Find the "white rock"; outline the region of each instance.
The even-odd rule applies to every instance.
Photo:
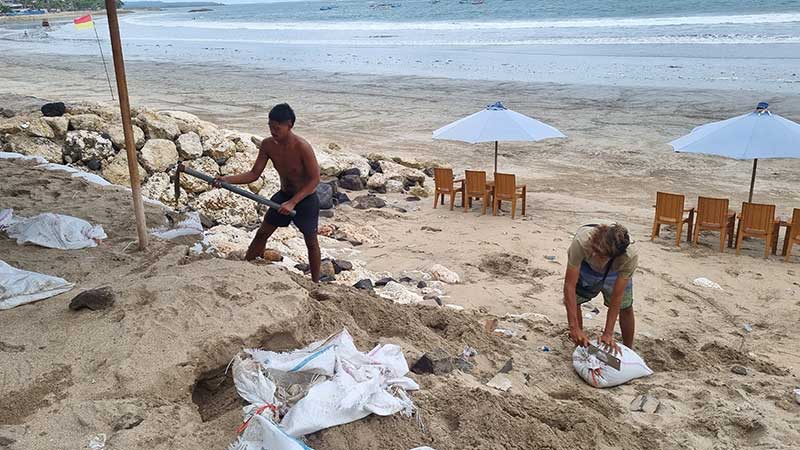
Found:
[[[93,159],[102,161],[107,159],[115,154],[111,141],[98,133],[91,131],[80,130],[67,132],[63,153],[65,162],[70,163],[81,161],[86,162]]]
[[[220,166],[220,170],[223,176],[233,175],[246,173],[252,169],[255,162],[256,158],[252,153],[235,153],[233,156],[227,159],[224,165]]]
[[[97,102],[77,102],[77,103],[66,104],[66,113],[71,115],[92,114],[100,117],[105,121],[110,121],[119,120],[119,108],[108,104]]]
[[[205,236],[207,243],[224,257],[228,256],[231,252],[242,252],[246,251],[255,234],[255,230],[250,232],[230,225],[218,225],[206,231]]]
[[[387,193],[400,193],[404,191],[404,185],[402,181],[396,180],[387,180],[385,185],[385,189]]]
[[[497,373],[492,379],[487,382],[487,386],[492,387],[498,390],[505,392],[509,391],[512,387],[512,381],[507,375],[502,373]]]
[[[178,160],[179,156],[175,145],[171,140],[163,139],[149,139],[142,149],[140,155],[140,162],[149,173],[163,172],[167,170],[169,166],[175,164]]]
[[[248,225],[257,222],[259,218],[255,207],[256,203],[250,200],[228,191],[219,189],[215,189],[201,194],[195,201],[195,208],[208,217],[219,222],[221,224],[240,226]]]
[[[258,137],[252,134],[231,130],[222,130],[226,137],[226,138],[234,142],[237,153],[247,153],[253,155],[253,158],[257,156],[259,149],[261,140],[259,140],[257,145],[254,141]]]
[[[435,280],[441,281],[445,283],[452,284],[456,284],[460,282],[460,278],[459,275],[443,266],[439,264],[436,264],[432,266],[430,271],[432,276]]]
[[[219,167],[214,160],[209,157],[202,157],[195,160],[185,162],[184,165],[189,168],[196,170],[210,176],[215,177],[219,175]],[[188,192],[196,194],[202,193],[211,190],[212,186],[208,183],[198,178],[182,173],[180,182],[182,187]]]
[[[218,132],[205,137],[201,136],[204,155],[212,157],[214,159],[226,159],[231,157],[235,154],[236,150],[235,144],[224,136],[224,134]]]
[[[368,160],[362,156],[351,153],[340,151],[315,150],[316,157],[321,169],[322,176],[336,176],[343,171],[352,168],[358,168],[362,175],[366,176],[369,172],[370,168]]]
[[[191,160],[199,158],[203,155],[203,149],[200,137],[196,132],[189,132],[179,136],[176,142],[176,146],[180,157],[184,160]]]
[[[391,161],[381,160],[379,163],[384,174],[390,179],[394,179],[403,182],[406,180],[412,181],[418,183],[424,183],[426,176],[422,171],[404,166]]]
[[[69,116],[69,128],[73,130],[85,130],[100,133],[105,133],[109,125],[109,124],[99,116],[94,114],[80,114],[76,115]]]
[[[263,183],[257,193],[262,196],[269,198],[280,190],[281,186],[280,178],[276,170],[272,167],[272,163],[268,162],[267,166],[261,176]]]
[[[25,129],[26,134],[35,137],[40,137],[45,138],[52,139],[56,137],[55,133],[52,127],[42,118],[34,117],[27,120],[28,125]]]
[[[189,123],[197,123],[201,120],[195,115],[187,112],[181,111],[160,111],[156,114],[162,115],[181,121]]]
[[[382,288],[378,290],[378,295],[391,300],[399,304],[409,304],[420,303],[424,300],[422,296],[405,288],[402,284],[392,281],[391,281]]]
[[[422,198],[426,198],[433,194],[433,189],[429,186],[422,186],[418,185],[413,187],[409,190],[409,194]]]
[[[115,125],[110,125],[106,131],[115,147],[122,150],[125,150],[125,142],[124,129],[122,125],[113,124]],[[135,146],[137,150],[142,148],[145,144],[145,135],[142,129],[136,125],[132,125],[132,131],[133,133]]]
[[[367,189],[374,190],[380,192],[386,192],[386,186],[388,179],[384,174],[376,173],[369,177],[367,184]]]
[[[718,290],[722,290],[722,288],[719,284],[708,279],[703,277],[693,279],[693,284],[697,286]]]
[[[179,204],[175,204],[174,187],[169,175],[165,173],[159,172],[150,176],[142,187],[142,195],[161,202],[166,205],[173,207],[181,207],[187,205],[188,199],[186,192],[181,192]]]
[[[114,184],[125,186],[130,186],[130,175],[128,167],[128,160],[126,151],[120,150],[111,162],[103,166],[102,170],[102,174],[105,179]],[[143,167],[137,162],[137,167],[140,181],[146,179],[147,173]]]
[[[43,117],[42,119],[50,126],[53,131],[56,138],[60,139],[64,139],[68,130],[69,122],[69,118],[62,116],[57,117]]]
[[[176,120],[170,116],[159,114],[149,110],[144,109],[139,111],[134,122],[143,129],[148,139],[161,139],[173,141],[182,133]]]
[[[40,156],[51,162],[57,163],[61,163],[63,158],[62,147],[56,144],[48,139],[40,137],[32,137],[22,134],[8,135],[6,139],[9,147],[9,151],[31,156]]]

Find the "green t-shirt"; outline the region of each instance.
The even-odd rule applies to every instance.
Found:
[[[586,261],[593,270],[600,273],[604,273],[606,268],[607,260],[605,262],[594,257],[590,244],[590,237],[597,227],[581,226],[577,231],[568,251],[568,266],[573,267],[580,268],[582,262]],[[638,256],[635,246],[631,244],[623,255],[616,257],[612,266],[610,272],[617,272],[621,276],[628,278],[632,277],[638,265]],[[590,223],[610,225],[614,223],[609,221],[599,220]]]

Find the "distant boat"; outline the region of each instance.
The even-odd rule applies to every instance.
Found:
[[[336,8],[336,6],[323,6],[318,9],[321,11],[325,11],[332,10]]]

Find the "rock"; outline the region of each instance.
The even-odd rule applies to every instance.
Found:
[[[355,198],[352,203],[354,208],[359,209],[382,208],[386,206],[386,202],[382,199],[373,195],[363,195]]]
[[[357,168],[354,167],[343,171],[337,175],[340,179],[346,176],[354,176],[361,177],[361,169]]]
[[[225,135],[220,132],[216,132],[206,137],[201,136],[201,140],[203,149],[203,154],[211,157],[215,159],[222,159],[226,160],[232,157],[236,152],[236,146],[233,141],[226,138]]]
[[[58,117],[63,116],[66,111],[66,105],[62,102],[46,103],[41,107],[41,111],[44,117]]]
[[[80,114],[76,115],[69,116],[69,130],[83,130],[92,131],[98,133],[105,133],[108,128],[108,124],[100,116],[93,114]]]
[[[340,178],[339,183],[339,187],[349,190],[353,191],[357,191],[364,190],[364,184],[360,176],[356,175],[347,175]]]
[[[320,151],[316,151],[316,157],[321,169],[321,175],[336,177],[346,170],[353,168],[358,168],[361,174],[365,174],[369,172],[370,168],[366,158],[352,153],[334,150],[324,150]]]
[[[381,287],[386,285],[390,282],[395,282],[394,278],[388,277],[384,277],[375,282],[375,286],[377,287]]]
[[[421,198],[416,196],[407,196],[405,200],[409,202],[416,202],[421,200]]]
[[[421,229],[422,231],[437,232],[441,232],[442,230],[443,229],[427,226],[422,226]]]
[[[69,123],[69,119],[65,117],[43,117],[42,119],[49,125],[53,132],[55,137],[59,139],[64,139],[68,130]]]
[[[433,279],[444,282],[450,284],[456,284],[460,282],[460,277],[454,272],[439,264],[435,264],[435,265],[431,267],[431,274]]]
[[[380,173],[375,173],[369,177],[367,183],[367,187],[369,190],[381,193],[386,193],[386,185],[388,178],[384,174]]]
[[[473,369],[473,364],[465,358],[463,356],[459,356],[452,359],[453,364],[454,368],[459,370],[465,373],[470,373]]]
[[[181,189],[180,199],[178,204],[175,203],[174,185],[169,175],[160,171],[148,177],[146,182],[142,187],[142,195],[170,206],[183,206],[187,204],[189,200],[186,192]]]
[[[31,156],[40,156],[48,161],[56,163],[61,163],[63,158],[62,147],[48,139],[39,137],[32,137],[21,134],[9,135],[5,138],[7,151],[18,153]]]
[[[414,304],[423,302],[423,297],[415,292],[412,292],[401,284],[393,281],[390,281],[384,286],[378,294],[381,297],[389,299],[399,304]]]
[[[433,178],[435,173],[434,168],[430,167],[426,167],[428,168],[422,169],[422,171],[427,177],[432,178]]]
[[[117,149],[124,150],[125,148],[125,142],[124,129],[122,125],[113,124],[109,126],[106,132],[113,144]],[[132,125],[132,131],[133,133],[135,146],[137,150],[141,149],[145,144],[145,134],[141,128],[135,125]]]
[[[655,413],[660,405],[660,401],[655,397],[648,393],[637,396],[631,403],[630,406],[630,410],[636,412],[644,412],[650,414]]]
[[[179,128],[182,122],[186,124],[197,124],[202,121],[195,115],[187,112],[181,111],[176,111],[167,110],[163,111],[160,111],[156,114],[174,119],[178,122]]]
[[[272,249],[268,248],[264,250],[262,257],[265,260],[275,262],[279,262],[283,260],[283,256],[282,255],[279,251]]]
[[[165,172],[169,167],[177,162],[179,156],[175,145],[171,140],[154,138],[147,141],[140,153],[139,160],[143,167],[150,173]]]
[[[324,283],[328,283],[332,282],[336,280],[335,276],[327,275],[321,275],[319,281],[319,282]]]
[[[510,373],[513,368],[513,358],[510,358],[503,366],[499,371],[499,373]]]
[[[383,173],[380,163],[380,161],[374,160],[369,160],[368,163],[370,167],[370,170],[375,173]]]
[[[228,191],[219,189],[201,193],[195,202],[195,207],[210,218],[217,221],[222,224],[238,226],[242,226],[254,223],[258,221],[258,214],[255,207],[255,203],[250,200]]]
[[[397,180],[388,180],[386,183],[385,187],[385,191],[388,193],[400,193],[404,191],[404,187],[403,183]]]
[[[327,275],[333,277],[334,277],[337,272],[336,273],[335,267],[332,261],[328,259],[324,259],[326,260],[321,261],[321,265],[320,267],[321,271],[321,275]]]
[[[95,170],[96,171],[101,169],[102,165],[100,160],[94,159],[92,159],[86,162],[86,166],[91,170]]]
[[[409,193],[412,195],[422,198],[426,198],[432,195],[432,190],[426,187],[422,186],[415,186],[410,189]]]
[[[176,120],[168,115],[160,114],[147,110],[140,110],[135,119],[135,124],[141,127],[145,133],[148,140],[159,139],[173,141],[181,135],[181,131]]]
[[[401,277],[399,281],[401,283],[413,284],[415,280],[410,277],[406,276],[402,277]]]
[[[184,162],[185,166],[213,177],[220,175],[220,169],[214,160],[209,157],[202,157],[195,160]],[[183,173],[179,176],[181,177],[180,183],[183,188],[188,192],[196,194],[202,193],[211,190],[212,186],[208,183],[198,178]]]
[[[115,296],[112,290],[108,287],[97,289],[93,289],[82,292],[72,299],[69,305],[69,309],[75,311],[83,308],[87,308],[94,311],[95,310],[105,309],[113,305]]]
[[[319,217],[326,218],[334,218],[334,211],[331,209],[327,209],[329,210],[320,210],[319,213]]]
[[[342,260],[333,260],[333,264],[336,272],[337,274],[341,272],[342,271],[349,271],[353,269],[353,265],[351,262]]]
[[[14,134],[22,132],[28,127],[28,122],[19,117],[13,117],[9,118],[0,120],[0,135],[5,134]]]
[[[111,141],[96,132],[81,130],[79,131],[68,131],[66,137],[63,152],[65,162],[70,163],[75,163],[81,161],[88,161],[92,159],[98,159],[103,160],[107,159],[115,154]]]
[[[444,306],[443,302],[439,296],[435,295],[426,295],[422,298],[425,300],[431,300],[435,302],[438,306]]]
[[[72,116],[86,114],[93,114],[107,121],[119,120],[119,109],[115,106],[110,105],[97,102],[80,102],[78,103],[66,105],[66,112]]]
[[[53,128],[42,118],[31,118],[26,122],[28,125],[25,129],[25,133],[30,136],[37,137],[52,139],[56,137]]]
[[[417,288],[420,289],[426,288],[427,287],[427,283],[424,281],[419,281],[417,284]]]
[[[506,392],[510,390],[513,386],[510,378],[506,374],[498,373],[492,379],[487,382],[487,386],[494,388],[501,391]]]
[[[334,194],[334,200],[336,205],[341,204],[350,203],[351,201],[349,197],[346,193],[339,192],[339,193]]]
[[[426,177],[424,173],[419,170],[407,167],[390,161],[382,160],[380,163],[381,171],[388,179],[392,179],[404,182],[407,180],[419,184],[424,183]]]
[[[201,157],[203,153],[203,149],[200,137],[196,132],[189,132],[179,136],[176,142],[176,146],[180,157],[184,160],[193,160]]]
[[[369,279],[362,279],[353,285],[354,288],[365,290],[373,290],[374,286],[371,280]]]
[[[731,368],[731,372],[735,374],[744,376],[748,375],[748,371],[745,367],[737,365],[735,365]]]
[[[220,171],[223,176],[225,176],[246,173],[252,169],[256,159],[255,155],[248,153],[235,153],[234,155],[226,160],[225,164],[220,167]]]
[[[452,372],[453,368],[453,361],[449,354],[442,348],[438,348],[426,353],[411,367],[411,371],[418,374],[429,374],[440,375]]]
[[[13,110],[1,107],[0,108],[0,117],[5,118],[10,118],[14,117],[16,113]]]
[[[324,210],[333,208],[334,205],[333,200],[333,188],[330,184],[326,183],[321,183],[317,186],[316,190],[319,200],[320,209]]]
[[[310,268],[308,264],[303,263],[299,263],[294,266],[296,269],[304,273],[306,273],[310,272]]]
[[[102,176],[110,182],[114,184],[125,186],[131,186],[128,165],[128,160],[126,151],[118,151],[118,153],[110,163],[104,165],[102,169]],[[140,181],[146,179],[147,173],[143,167],[139,164],[137,159],[137,165]]]

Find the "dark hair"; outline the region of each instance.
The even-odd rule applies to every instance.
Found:
[[[295,114],[291,107],[286,103],[281,103],[274,106],[270,111],[268,116],[269,120],[272,120],[280,123],[291,122],[292,125],[294,125],[296,118]]]
[[[602,255],[611,258],[624,255],[630,243],[630,237],[628,231],[624,226],[617,224],[611,225],[598,225],[592,234],[590,240],[590,244],[592,251],[596,254]]]

